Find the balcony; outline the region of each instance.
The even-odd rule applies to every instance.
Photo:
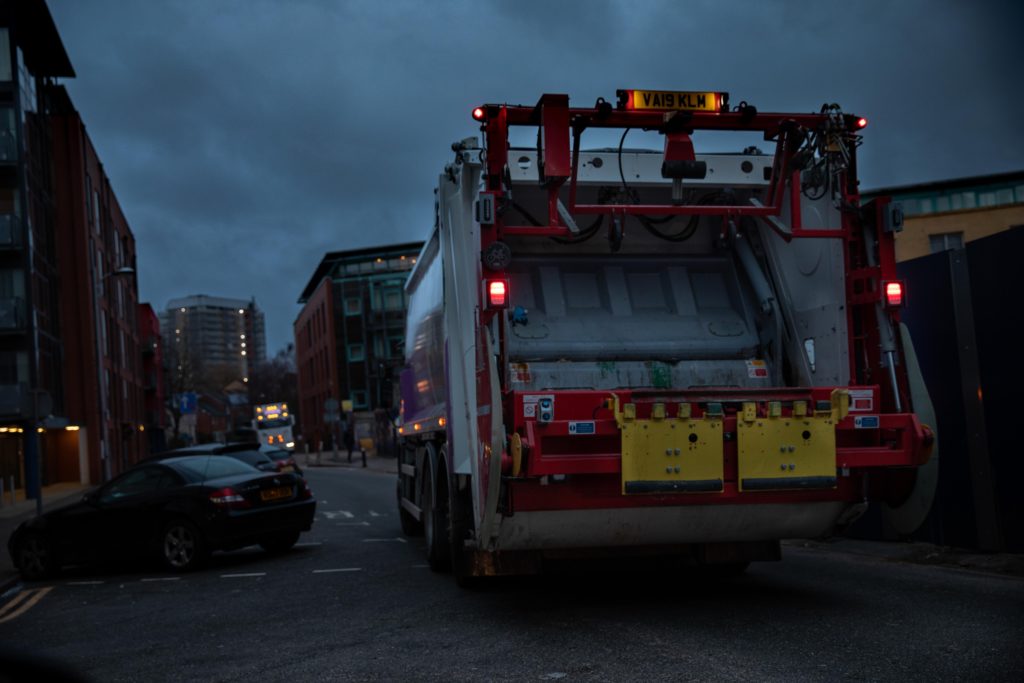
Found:
[[[19,297],[11,297],[7,298],[0,298],[0,333],[7,332],[15,332],[24,330],[26,326],[26,309],[25,300]]]
[[[17,250],[22,248],[23,244],[23,228],[20,216],[10,213],[4,213],[0,215],[0,251],[7,250]]]

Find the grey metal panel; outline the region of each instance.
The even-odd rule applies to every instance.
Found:
[[[502,550],[552,549],[715,542],[730,542],[800,538],[816,538],[830,534],[835,524],[849,504],[842,502],[826,502],[791,504],[687,505],[686,493],[680,493],[680,506],[522,512],[502,519],[497,547]]]
[[[708,171],[705,178],[687,180],[685,185],[692,186],[766,187],[768,183],[764,179],[764,169],[772,167],[773,155],[713,154],[696,154],[696,160],[706,162]],[[621,156],[623,174],[630,185],[671,185],[671,181],[661,178],[662,151],[624,151]],[[621,181],[619,173],[619,156],[617,150],[580,152],[579,183],[620,185]],[[509,154],[510,175],[513,182],[537,182],[536,150],[511,150]],[[742,171],[744,161],[751,162],[751,172]]]
[[[704,387],[765,388],[771,385],[768,377],[759,378],[751,377],[745,360],[687,360],[673,363],[650,361],[569,361],[514,363],[516,372],[508,373],[513,389],[519,391],[535,391],[561,389],[609,390],[631,388],[647,388],[686,389]]]
[[[821,386],[849,384],[849,346],[845,286],[845,270],[842,239],[799,238],[787,243],[762,221],[759,225],[759,234],[766,253],[771,277],[781,304],[790,338],[787,347],[792,366],[798,369],[798,383]],[[802,213],[805,229],[839,229],[842,217],[827,198],[813,202],[804,199]],[[804,349],[805,339],[814,339],[815,362],[812,370]],[[791,224],[787,202],[779,220],[787,225]]]
[[[745,287],[739,282],[732,259],[726,256],[681,257],[583,256],[517,258],[510,269],[511,285],[510,304],[528,309],[528,323],[511,326],[508,337],[510,359],[519,360],[571,359],[576,360],[663,360],[752,358],[756,353],[759,343]],[[529,290],[530,283],[539,285],[540,297],[535,291],[520,298],[519,289]]]

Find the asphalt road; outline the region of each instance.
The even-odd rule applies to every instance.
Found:
[[[394,477],[370,469],[321,469],[308,472],[318,503],[317,523],[291,554],[272,558],[255,549],[217,555],[205,571],[178,577],[138,570],[66,573],[53,582],[23,586],[0,598],[0,644],[10,651],[38,653],[96,681],[572,680],[1024,680],[1024,580],[941,567],[899,563],[822,548],[787,547],[784,562],[754,565],[743,578],[711,581],[688,573],[657,571],[592,571],[494,581],[480,589],[466,591],[426,568],[421,539],[402,539],[394,506]]]

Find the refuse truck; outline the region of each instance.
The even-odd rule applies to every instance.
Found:
[[[903,214],[887,197],[861,201],[856,158],[868,121],[831,103],[815,113],[768,113],[723,92],[619,90],[616,99],[574,108],[565,94],[544,94],[535,105],[485,104],[471,111],[481,135],[458,141],[437,182],[433,229],[407,281],[408,308],[401,400],[397,504],[404,534],[423,534],[430,568],[454,573],[460,584],[485,576],[538,572],[551,560],[662,554],[723,572],[742,571],[751,561],[780,559],[780,540],[825,537],[853,522],[876,500],[892,527],[907,534],[923,521],[935,492],[934,417],[900,310],[915,296],[897,276],[893,247]],[[756,140],[733,153],[702,151],[705,139],[728,140]],[[629,132],[657,140],[653,149],[630,147]]]

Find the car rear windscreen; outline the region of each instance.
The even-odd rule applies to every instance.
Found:
[[[235,458],[219,456],[209,456],[207,457],[192,457],[175,462],[175,466],[192,480],[201,481],[242,474],[259,473],[257,469]]]

